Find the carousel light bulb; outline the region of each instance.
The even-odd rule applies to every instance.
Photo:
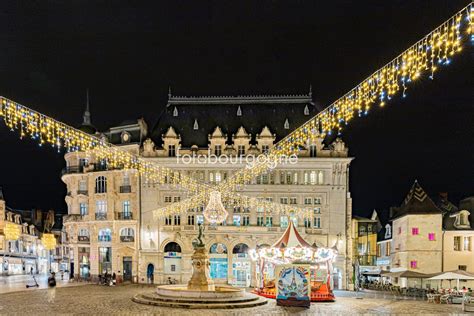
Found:
[[[213,224],[218,224],[223,222],[227,217],[228,213],[225,209],[221,199],[221,193],[218,191],[211,191],[209,198],[209,202],[204,211],[203,214],[206,219]]]

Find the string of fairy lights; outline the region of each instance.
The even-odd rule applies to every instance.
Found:
[[[21,138],[30,137],[38,141],[40,146],[49,145],[58,149],[65,148],[69,151],[84,151],[94,155],[97,159],[107,161],[108,165],[114,168],[134,169],[144,176],[146,182],[162,184],[171,184],[184,189],[189,193],[190,198],[156,210],[155,214],[162,216],[178,214],[202,207],[212,191],[221,191],[222,201],[227,207],[256,208],[271,212],[306,214],[311,210],[290,205],[285,205],[271,202],[261,198],[247,197],[236,192],[243,185],[247,184],[255,177],[269,171],[277,165],[280,157],[296,154],[317,138],[333,133],[341,133],[350,120],[357,116],[366,116],[373,105],[383,106],[399,92],[405,97],[407,88],[410,84],[426,74],[433,80],[435,72],[445,65],[449,65],[452,57],[462,51],[462,46],[466,37],[473,41],[474,21],[473,3],[471,3],[391,61],[364,80],[354,88],[280,141],[272,148],[266,158],[258,161],[248,168],[241,169],[222,183],[213,187],[202,183],[179,172],[139,157],[92,135],[83,132],[13,101],[0,97],[0,116],[12,131],[18,130]]]
[[[462,45],[466,42],[466,38],[472,42],[474,41],[474,7],[471,3],[465,7],[384,66],[376,71],[343,96],[281,140],[270,150],[265,159],[259,160],[248,168],[242,169],[235,173],[225,181],[217,186],[217,190],[221,192],[236,192],[238,188],[249,183],[254,178],[269,171],[277,166],[282,156],[288,157],[298,153],[318,138],[322,138],[334,132],[340,134],[345,126],[356,116],[360,117],[368,115],[371,106],[377,104],[382,107],[400,91],[405,98],[407,89],[410,84],[427,74],[430,79],[434,79],[434,74],[442,67],[450,64],[452,57],[462,51]],[[173,210],[177,213],[181,213],[185,206],[194,203],[198,205],[205,201],[195,198],[191,200],[186,200],[161,208],[158,212]],[[303,209],[304,214],[308,214],[308,209]],[[294,212],[300,213],[299,209]]]
[[[48,145],[59,150],[64,147],[68,152],[83,151],[99,160],[107,161],[107,166],[112,169],[132,169],[136,170],[145,177],[145,181],[149,183],[171,185],[182,188],[188,192],[193,198],[177,205],[173,209],[165,208],[160,210],[160,215],[167,215],[184,212],[197,207],[207,200],[211,192],[215,190],[212,186],[202,183],[182,173],[146,160],[134,154],[109,143],[105,140],[86,133],[6,98],[0,96],[0,116],[11,131],[19,131],[21,139],[28,137],[38,141],[39,147]],[[232,193],[222,193],[224,203],[229,207],[240,207],[244,208],[255,207],[262,208],[276,212],[290,212],[290,207],[276,203]]]

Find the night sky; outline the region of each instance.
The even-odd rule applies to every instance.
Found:
[[[342,1],[222,1],[140,1],[140,6],[131,1],[2,1],[0,17],[0,94],[75,126],[81,123],[86,88],[90,89],[91,108],[93,124],[102,130],[128,119],[145,118],[151,128],[166,103],[169,84],[175,95],[306,94],[311,83],[316,104],[322,109],[467,4],[468,0]],[[383,109],[373,110],[367,118],[353,120],[343,136],[353,157],[350,185],[354,214],[367,215],[374,209],[382,210],[401,203],[416,178],[432,197],[439,192],[449,192],[450,200],[457,204],[460,199],[474,194],[474,148],[473,47],[468,43],[462,53],[453,59],[453,63],[437,74],[434,81],[425,78],[412,84],[405,99],[399,96]],[[3,187],[8,205],[15,208],[53,208],[61,212],[67,212],[64,200],[66,189],[60,179],[60,170],[65,166],[63,155],[50,148],[40,148],[33,142],[21,141],[0,122],[0,183]]]

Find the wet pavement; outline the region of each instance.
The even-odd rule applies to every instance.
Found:
[[[21,291],[31,291],[37,289],[44,289],[48,288],[47,280],[48,276],[44,274],[40,274],[38,275],[20,275],[0,276],[0,293],[5,293]],[[60,275],[56,275],[57,286],[59,287],[79,285],[81,284],[76,282],[69,282],[65,274],[62,281]],[[34,276],[39,287],[34,287],[26,288],[26,285],[34,285],[35,283],[33,276]]]
[[[175,309],[137,304],[130,300],[134,295],[140,293],[153,292],[153,287],[142,285],[127,285],[112,287],[93,285],[84,286],[66,286],[49,289],[43,289],[0,294],[0,315],[16,314],[21,315],[70,315],[74,314],[83,315],[164,315],[168,316],[195,315],[224,315],[228,316],[247,315],[257,316],[262,315],[343,315],[379,315],[400,314],[435,315],[462,314],[461,305],[444,305],[429,303],[421,300],[397,298],[389,294],[377,293],[359,293],[336,291],[337,300],[333,303],[312,303],[310,309],[280,307],[271,299],[267,305],[253,308],[234,310],[197,310]]]

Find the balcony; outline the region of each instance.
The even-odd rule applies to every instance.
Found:
[[[86,195],[87,197],[88,193],[88,190],[77,190],[77,195]]]
[[[362,266],[376,266],[377,264],[377,257],[374,255],[361,255],[357,256],[359,263]]]
[[[133,220],[133,214],[130,212],[119,212],[117,213],[116,214],[116,219],[119,220]]]
[[[98,220],[107,220],[107,213],[95,213],[95,219]]]
[[[90,243],[90,236],[78,236],[78,243]]]
[[[120,236],[120,241],[123,242],[134,242],[134,236]]]
[[[68,174],[72,174],[83,173],[84,169],[84,166],[69,166],[67,167],[62,169],[61,174],[61,176]]]
[[[79,214],[68,214],[63,216],[63,221],[64,223],[69,222],[74,222],[81,221],[83,220],[83,216]]]
[[[120,186],[120,193],[131,193],[131,185],[122,185],[124,186]]]

